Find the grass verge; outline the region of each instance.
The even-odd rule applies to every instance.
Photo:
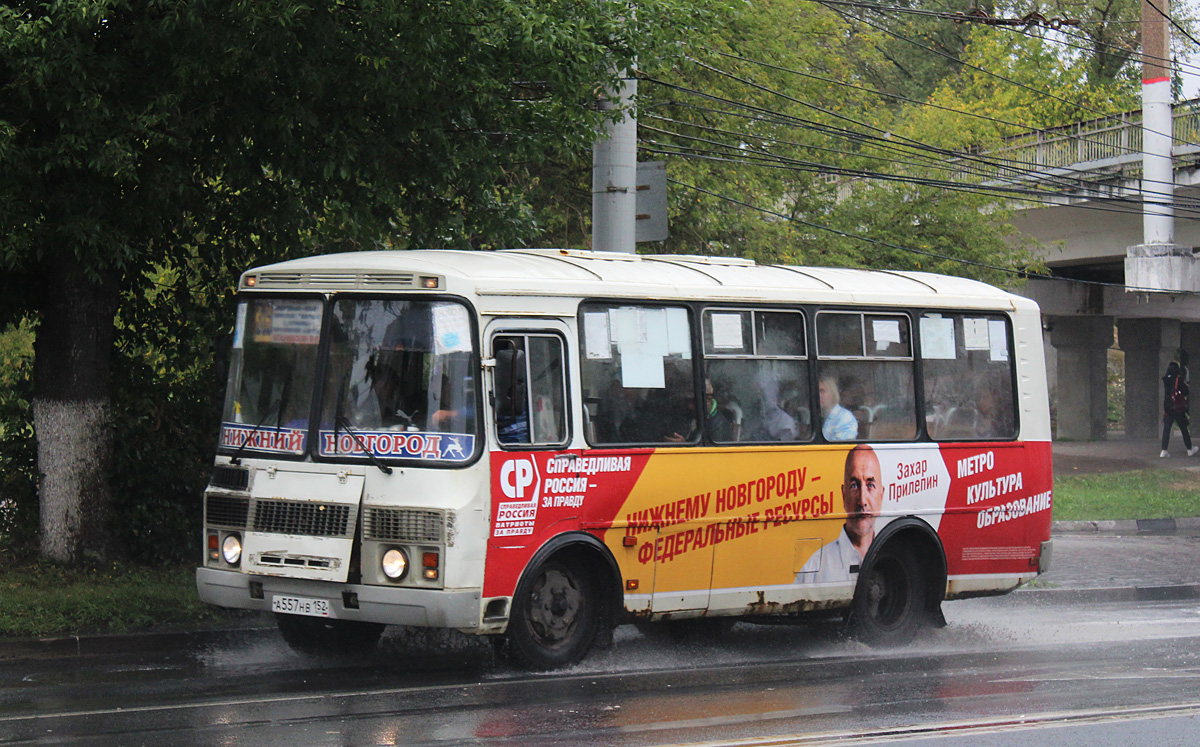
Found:
[[[238,613],[230,613],[200,602],[196,594],[193,565],[150,569],[115,565],[90,569],[62,567],[47,563],[14,564],[9,557],[0,559],[6,562],[0,577],[0,637],[43,637],[77,634],[123,633],[139,631],[188,630],[230,624],[246,617]]]
[[[1166,469],[1147,469],[1121,473],[1068,475],[1054,479],[1053,516],[1054,520],[1121,520],[1193,517],[1200,516],[1200,480],[1188,472]]]

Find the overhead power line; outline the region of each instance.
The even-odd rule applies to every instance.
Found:
[[[823,175],[840,175],[872,181],[884,181],[936,188],[945,191],[979,195],[995,199],[1001,197],[1022,202],[1051,206],[1063,206],[1047,199],[1048,193],[1032,193],[1018,189],[977,187],[944,180],[928,179],[837,167],[767,155],[743,153],[735,156],[721,152],[645,139],[642,143],[642,151],[651,154],[722,163],[726,163]],[[1090,203],[1070,206],[1075,209],[1141,216],[1141,202],[1095,196]],[[1200,209],[1183,208],[1179,211],[1200,216]],[[732,149],[727,145],[720,145],[726,149]]]
[[[1024,131],[1037,131],[1045,129],[964,110],[944,106],[929,102],[925,102],[872,88],[844,82],[829,78],[730,53],[715,51],[718,55],[779,71],[840,86],[873,94],[922,107],[958,114],[972,118],[1012,127]],[[1077,137],[1077,141],[1107,147],[1114,147],[1129,153],[1136,153],[1133,149],[1084,137]],[[1199,66],[1196,71],[1200,72]]]
[[[893,134],[846,115],[836,114],[837,119],[883,134],[876,135],[848,130],[778,112],[760,106],[744,103],[648,77],[647,81],[733,106],[744,108],[784,120],[781,124],[813,130],[834,137],[843,137],[862,144],[911,156],[913,151],[924,151],[942,159],[952,159],[979,164],[1001,172],[1021,176],[1056,185],[1061,189],[1090,193],[1096,192],[1096,186],[1084,180],[1063,175],[1046,175],[1031,168],[1021,168],[1021,166],[1042,168],[1040,164],[1012,160],[1005,162],[995,161],[979,155],[949,150]],[[828,111],[739,76],[733,75],[705,63],[699,63],[702,67],[763,91],[822,112]]]

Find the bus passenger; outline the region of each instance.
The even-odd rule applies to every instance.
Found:
[[[833,375],[820,378],[819,385],[819,401],[823,419],[822,433],[827,441],[844,441],[857,439],[858,434],[858,421],[850,411],[840,405],[840,395],[836,379]]]
[[[705,379],[705,388],[704,399],[707,424],[710,438],[716,443],[738,441],[738,432],[741,423],[736,422],[736,414],[732,414],[728,405],[718,400],[715,396],[714,387],[710,379]],[[732,412],[738,413],[739,409]]]
[[[758,441],[796,441],[799,431],[795,419],[781,406],[779,382],[772,371],[762,366],[753,379],[759,397],[757,417],[747,428],[747,440]]]

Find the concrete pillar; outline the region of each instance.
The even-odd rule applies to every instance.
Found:
[[[1046,368],[1047,384],[1047,390],[1052,409],[1056,406],[1057,398],[1058,368],[1057,351],[1052,343],[1051,339],[1052,335],[1050,330],[1044,327],[1043,340],[1044,355]]]
[[[1181,323],[1181,347],[1188,353],[1188,365],[1189,371],[1196,370],[1200,371],[1200,335],[1200,324],[1196,323]]]
[[[1119,345],[1125,353],[1125,435],[1130,438],[1155,438],[1161,435],[1161,422],[1163,393],[1160,378],[1180,346],[1182,325],[1178,319],[1119,319],[1117,323]]]
[[[1088,316],[1084,317],[1052,317],[1049,321],[1051,341],[1057,352],[1057,425],[1056,438],[1063,440],[1104,440],[1107,436],[1107,349],[1111,346],[1113,337],[1113,319],[1106,316]]]

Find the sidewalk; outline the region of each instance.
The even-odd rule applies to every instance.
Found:
[[[1180,469],[1200,475],[1200,454],[1187,458],[1179,432],[1173,433],[1169,451],[1172,455],[1167,458],[1159,458],[1161,444],[1159,439],[1127,439],[1119,432],[1112,432],[1106,441],[1074,442],[1053,441],[1052,446],[1055,477],[1071,474],[1108,473],[1154,468]]]

